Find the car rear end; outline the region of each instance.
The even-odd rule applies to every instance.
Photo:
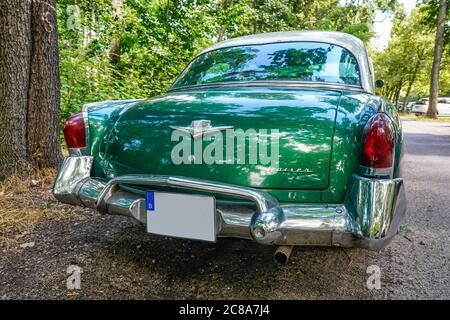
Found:
[[[327,44],[317,48],[316,42],[308,42],[304,49],[277,48],[276,54],[266,54],[278,63],[279,59],[305,59],[305,54],[321,58],[315,62],[308,58],[307,72],[321,81],[320,71],[341,72],[343,68],[351,68],[332,81],[349,81],[349,85],[344,84],[262,81],[262,77],[279,72],[286,78],[284,67],[269,71],[251,70],[227,73],[235,82],[190,87],[189,83],[195,76],[189,75],[189,69],[182,76],[187,82],[164,95],[145,101],[120,101],[87,105],[82,113],[73,116],[67,121],[64,132],[70,154],[63,162],[55,182],[53,193],[62,202],[94,208],[103,213],[130,216],[145,224],[149,233],[216,242],[217,237],[236,237],[250,239],[262,244],[361,247],[376,250],[383,248],[397,232],[399,222],[405,212],[405,200],[403,182],[399,175],[402,142],[401,127],[396,110],[388,102],[369,93],[368,77],[357,86],[353,75],[358,67],[352,66],[352,56],[336,46]],[[268,48],[253,47],[238,51],[231,45],[225,60],[213,51],[215,65],[209,67],[220,73],[228,61],[250,60],[249,66],[255,65],[254,54],[259,50],[267,53]],[[338,61],[327,68],[318,68],[324,55],[340,49]],[[365,52],[360,51],[360,72],[370,72]],[[344,45],[349,36],[333,35],[338,44]],[[253,161],[250,146],[255,146],[257,161]],[[202,75],[206,82],[216,75]],[[200,66],[209,65],[207,58]],[[355,40],[354,46],[364,46]],[[243,144],[243,158],[239,156]],[[293,72],[300,75],[297,66]]]
[[[86,107],[84,112],[69,119],[64,131],[71,155],[64,160],[54,186],[54,194],[60,201],[92,208],[106,214],[118,214],[132,217],[146,224],[150,233],[210,241],[214,241],[219,237],[236,237],[252,239],[262,244],[340,246],[379,249],[385,246],[395,233],[399,219],[404,211],[404,195],[402,181],[396,169],[399,160],[401,139],[391,117],[365,94],[339,93],[340,104],[329,111],[330,129],[323,123],[311,124],[309,134],[325,135],[322,139],[295,140],[291,137],[285,137],[280,150],[281,159],[277,171],[263,172],[255,166],[234,165],[222,172],[221,166],[182,165],[175,170],[165,157],[170,158],[170,150],[176,142],[170,142],[166,149],[160,149],[156,156],[148,145],[130,147],[130,143],[120,142],[120,153],[114,147],[120,137],[128,136],[127,141],[146,140],[164,144],[159,130],[146,132],[131,115],[126,119],[134,123],[135,135],[118,130],[125,114],[147,103],[134,101]],[[294,155],[303,160],[301,164],[295,160]],[[104,124],[107,111],[109,124]],[[306,124],[303,130],[307,136]]]

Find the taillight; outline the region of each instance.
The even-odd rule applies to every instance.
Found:
[[[86,132],[84,120],[82,112],[74,114],[67,119],[64,125],[64,130],[63,128],[64,135],[66,142],[68,148],[82,148],[86,147]]]
[[[360,164],[366,173],[376,175],[380,174],[385,175],[389,173],[393,166],[395,142],[391,119],[385,113],[378,113],[368,120],[363,132]]]

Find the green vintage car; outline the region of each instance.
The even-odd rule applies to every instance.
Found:
[[[359,39],[345,33],[318,31],[296,31],[253,35],[224,41],[208,48],[195,57],[166,93],[148,100],[110,101],[86,104],[81,112],[70,117],[65,124],[64,133],[70,155],[64,159],[55,182],[53,192],[56,198],[65,203],[95,208],[102,213],[130,216],[145,224],[148,233],[215,242],[218,237],[235,237],[251,239],[261,244],[292,247],[298,245],[359,247],[380,251],[397,232],[400,220],[405,214],[405,195],[400,170],[402,150],[402,129],[398,113],[388,100],[373,93],[375,85],[373,68],[364,45]],[[283,250],[285,260],[290,250]]]

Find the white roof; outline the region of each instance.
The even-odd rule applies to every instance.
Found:
[[[367,54],[367,51],[362,41],[356,37],[346,33],[331,31],[287,31],[285,32],[280,32],[264,33],[240,37],[219,42],[209,47],[199,54],[222,48],[249,45],[254,45],[285,42],[318,42],[334,44],[343,47],[352,53],[357,60],[360,68],[362,84],[363,89],[369,92],[374,92],[374,81],[373,68]]]

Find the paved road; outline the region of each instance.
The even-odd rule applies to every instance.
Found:
[[[216,245],[177,239],[168,239],[146,235],[143,228],[122,217],[101,216],[88,210],[69,220],[55,221],[39,225],[25,241],[35,241],[35,247],[0,251],[0,299],[21,298],[224,298],[326,299],[429,298],[450,298],[449,238],[450,234],[450,123],[404,121],[406,145],[404,163],[404,175],[409,203],[408,214],[402,225],[402,231],[388,248],[379,253],[356,249],[320,248],[296,248],[287,266],[280,268],[272,263],[272,248],[264,247],[244,240],[222,239]],[[81,291],[66,290],[66,268],[72,264],[82,267]],[[379,266],[381,271],[381,289],[368,290],[367,285],[367,268],[372,265]]]

